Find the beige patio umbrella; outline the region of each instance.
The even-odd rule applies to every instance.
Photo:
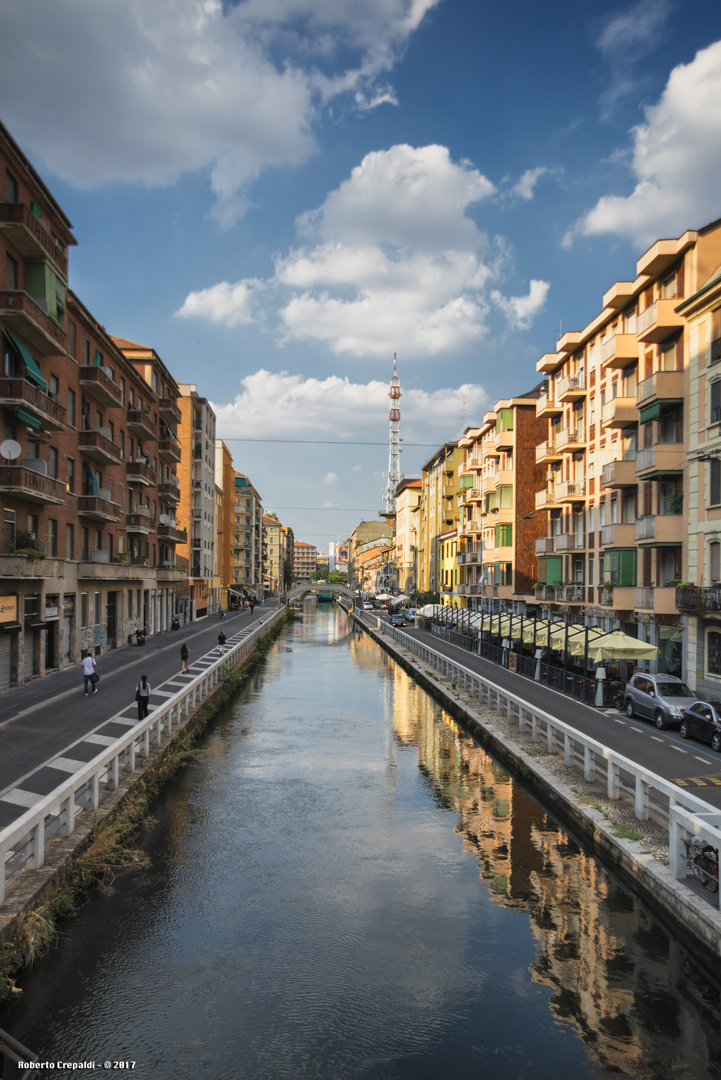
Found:
[[[544,647],[548,644],[549,636],[549,630],[553,630],[556,624],[545,621],[539,621],[535,624],[536,636],[536,647]],[[523,633],[523,641],[528,644],[532,644],[534,639],[534,623],[531,619],[525,621]]]
[[[598,638],[589,646],[588,655],[591,662],[598,662],[602,660],[653,660],[658,656],[659,650],[656,646],[643,642],[620,631],[615,631]]]
[[[583,656],[585,652],[585,648],[586,636],[585,638],[586,627],[573,627],[573,634],[569,630],[569,653],[574,656]],[[593,643],[608,635],[603,629],[596,627],[588,627],[588,640],[589,652]]]

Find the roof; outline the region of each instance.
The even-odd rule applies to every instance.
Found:
[[[153,351],[151,347],[137,343],[127,339],[110,335],[115,344],[122,349],[138,349],[146,351]]]

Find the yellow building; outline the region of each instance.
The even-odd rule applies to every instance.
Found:
[[[458,495],[458,470],[465,459],[465,449],[459,446],[457,441],[445,443],[423,466],[418,532],[419,542],[419,590],[423,592],[431,591],[440,593],[442,585],[440,535],[457,526],[459,522]]]
[[[230,450],[222,440],[216,440],[215,445],[216,528],[215,553],[215,574],[218,579],[219,594],[224,607],[229,603],[228,589],[233,586],[234,546],[235,493],[233,459]]]
[[[422,491],[422,481],[418,479],[403,479],[396,489],[396,509],[393,559],[395,563],[398,587],[401,593],[412,597],[418,587],[418,518],[417,509],[420,503]]]

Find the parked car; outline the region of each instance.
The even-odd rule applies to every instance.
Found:
[[[369,602],[364,602],[363,605],[363,609],[366,610],[373,610],[373,604]]]
[[[721,752],[721,702],[706,702],[695,700],[686,711],[680,726],[680,733],[683,738],[693,737],[710,744],[714,751]]]
[[[391,625],[399,627],[403,627],[407,626],[407,622],[404,613],[395,613],[391,615]]]
[[[679,726],[687,710],[696,699],[692,690],[683,682],[674,676],[663,674],[648,675],[637,673],[630,680],[625,689],[625,713],[630,718],[636,716],[652,719],[660,730],[668,726]]]

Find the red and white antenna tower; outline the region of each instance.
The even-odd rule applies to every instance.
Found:
[[[385,504],[383,514],[394,514],[396,510],[396,489],[403,477],[400,468],[400,456],[401,452],[399,431],[400,425],[400,404],[401,390],[396,368],[396,353],[394,353],[394,368],[389,389],[390,406],[389,417],[389,456],[388,471],[385,475],[387,480],[383,500]]]

